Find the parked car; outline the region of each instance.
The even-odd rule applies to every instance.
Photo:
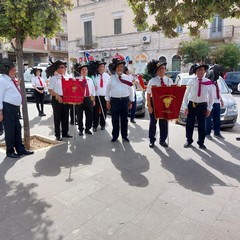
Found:
[[[221,107],[221,112],[220,127],[223,128],[233,128],[237,120],[238,115],[238,111],[236,102],[231,93],[232,92],[227,85],[223,78],[220,77],[218,80],[218,84],[220,92],[222,98],[224,103],[224,107]],[[196,77],[194,75],[184,74],[179,74],[177,77],[178,81],[177,85],[186,85],[189,80],[194,77]],[[185,125],[186,123],[186,115],[184,114],[184,110],[182,106],[179,114],[178,123]]]
[[[175,83],[176,78],[179,73],[180,75],[180,71],[167,71],[165,74],[165,75],[173,80],[173,83]]]
[[[138,117],[144,117],[145,115],[145,102],[146,100],[145,95],[145,91],[139,90],[137,90],[136,93],[136,109],[135,116]],[[107,114],[111,115],[111,111],[107,111]],[[130,115],[130,110],[129,113]]]
[[[33,88],[31,80],[33,79],[31,78],[35,76],[32,74],[31,73],[32,68],[28,68],[24,73],[24,80],[25,84],[26,96],[28,100],[34,100],[34,88]],[[51,102],[51,98],[52,100],[50,93],[49,94],[47,87],[45,90],[45,94],[44,101],[47,102]],[[42,76],[46,82],[47,79],[45,69],[46,71],[46,67],[42,67],[38,66],[39,69],[40,67],[43,71],[42,72]]]
[[[232,88],[232,92],[235,93],[239,93],[240,91],[238,89],[238,85],[240,82],[240,72],[236,72],[238,71],[234,72],[227,72],[224,77],[226,83],[231,90]]]

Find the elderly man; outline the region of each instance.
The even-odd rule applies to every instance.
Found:
[[[25,147],[22,143],[21,129],[21,125],[19,119],[19,109],[22,102],[22,95],[19,87],[15,81],[16,71],[16,67],[11,60],[4,58],[0,63],[0,71],[2,74],[0,77],[0,122],[3,121],[5,133],[6,153],[7,157],[14,158],[18,158],[22,155],[29,155],[34,153],[33,151],[29,151],[25,149]]]

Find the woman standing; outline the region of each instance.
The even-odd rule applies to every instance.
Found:
[[[34,88],[34,94],[36,101],[36,106],[39,113],[39,116],[46,116],[46,114],[44,114],[44,94],[45,84],[45,80],[41,77],[42,69],[38,68],[33,68],[31,72],[31,74],[32,74],[36,75],[32,78],[32,84]]]

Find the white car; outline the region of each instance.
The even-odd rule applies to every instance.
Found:
[[[231,93],[232,91],[227,85],[224,80],[224,79],[220,77],[217,81],[218,81],[218,84],[221,96],[224,103],[224,107],[221,107],[221,112],[220,127],[223,128],[230,128],[234,127],[235,124],[238,116],[238,110],[236,102],[234,98]],[[194,77],[196,76],[194,75],[190,75],[187,73],[182,73],[177,76],[176,81],[177,85],[187,85],[188,81]],[[185,125],[186,123],[186,115],[184,114],[184,110],[182,106],[179,114],[178,123]]]
[[[24,77],[25,87],[26,95],[27,99],[32,100],[34,100],[34,89],[31,81],[34,76],[31,72],[32,68],[28,68],[24,73]],[[49,93],[47,87],[45,90],[45,94],[44,101],[47,102],[51,102],[51,95]],[[46,67],[38,66],[36,67],[39,68],[43,70],[42,72],[42,76],[46,82],[47,79],[45,69],[46,71]]]

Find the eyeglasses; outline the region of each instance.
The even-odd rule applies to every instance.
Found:
[[[64,66],[60,66],[60,67],[57,68],[59,69],[64,69],[65,67]]]

